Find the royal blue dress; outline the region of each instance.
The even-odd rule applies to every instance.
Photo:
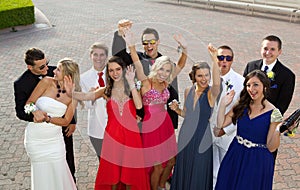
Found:
[[[209,87],[205,89],[205,90],[199,98],[194,108],[195,85],[193,86],[189,92],[185,102],[186,111],[184,120],[179,133],[178,142],[178,150],[179,152],[177,156],[171,183],[171,190],[211,190],[213,187],[213,162],[212,139],[212,134],[209,125],[209,121],[212,109],[209,104],[207,94]]]
[[[242,117],[237,122],[237,138],[234,138],[221,164],[218,175],[215,190],[272,190],[274,167],[274,159],[271,152],[267,149],[266,145],[267,137],[271,120],[271,116],[278,114],[282,117],[278,109],[271,110],[264,113],[251,119],[249,117],[247,108],[245,109]],[[257,145],[254,147],[249,147],[251,143],[247,142],[247,140]]]

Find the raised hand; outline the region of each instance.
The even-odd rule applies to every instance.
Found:
[[[132,86],[130,85],[135,85],[134,82],[135,84],[134,80],[135,76],[135,70],[133,66],[132,65],[128,65],[130,66],[127,66],[125,77],[128,82],[129,85]]]
[[[126,28],[123,30],[123,34],[122,36],[126,43],[128,47],[131,47],[135,45],[134,35],[130,28]]]
[[[232,89],[231,91],[227,93],[224,97],[223,96],[221,101],[224,102],[224,103],[227,107],[232,101],[234,97],[235,93],[234,89],[233,91]]]
[[[132,26],[133,22],[127,19],[123,19],[119,21],[118,24],[118,34],[121,36],[125,35],[124,34],[124,29],[130,29]]]
[[[183,36],[181,35],[183,34],[174,34],[173,37],[182,49],[186,49],[187,47],[187,43]]]
[[[66,94],[70,97],[72,97],[72,92],[74,91],[75,87],[75,83],[73,83],[71,76],[64,76],[64,87],[66,91]]]
[[[209,42],[208,49],[208,50],[210,54],[212,61],[216,63],[218,62],[217,55],[217,49],[210,43]]]

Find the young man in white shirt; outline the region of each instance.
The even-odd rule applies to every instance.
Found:
[[[90,58],[93,64],[91,68],[87,71],[81,74],[80,79],[81,86],[83,92],[87,92],[100,87],[104,87],[106,83],[106,65],[108,54],[108,47],[102,43],[96,42],[90,46]],[[85,107],[88,108],[88,124],[87,133],[94,148],[97,154],[99,161],[100,159],[103,139],[105,128],[107,123],[106,100],[102,98],[100,98],[94,101],[85,101]]]
[[[226,113],[230,111],[230,110],[239,98],[241,92],[243,88],[244,77],[236,72],[231,68],[233,61],[234,55],[233,50],[228,46],[225,45],[218,47],[217,57],[218,59],[218,64],[220,68],[221,81],[221,85],[222,85],[219,97],[217,99],[211,119],[211,125],[213,129],[216,136],[213,141],[213,187],[215,187],[218,172],[220,164],[226,153],[232,140],[236,135],[236,129],[237,131],[236,125],[232,124],[226,127],[221,129],[217,129],[216,126],[217,119],[216,117],[218,110],[219,104],[218,106],[218,101],[230,91],[233,90],[235,91],[235,95],[231,104],[226,107]]]

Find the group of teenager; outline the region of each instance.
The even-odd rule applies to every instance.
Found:
[[[140,36],[145,52],[137,52],[135,45],[135,36],[131,30],[132,22],[128,20],[121,20],[115,33],[112,46],[112,57],[108,58],[108,47],[102,43],[94,43],[90,48],[91,69],[80,75],[79,66],[74,60],[67,58],[60,60],[56,67],[48,66],[48,60],[42,51],[36,48],[30,48],[25,54],[25,60],[28,69],[14,83],[15,97],[17,117],[30,123],[26,126],[24,144],[31,163],[31,189],[76,189],[76,184],[72,136],[76,123],[76,108],[78,103],[88,109],[88,134],[100,162],[95,183],[95,189],[157,190],[166,189],[166,184],[169,180],[171,190],[217,189],[272,189],[275,160],[280,141],[280,129],[284,114],[291,101],[295,85],[295,74],[278,60],[281,50],[282,41],[276,36],[271,35],[264,38],[261,45],[261,53],[262,59],[248,63],[242,76],[231,68],[234,58],[233,50],[227,44],[216,48],[208,44],[208,52],[211,56],[212,66],[206,62],[194,63],[189,74],[191,85],[184,90],[184,104],[180,104],[178,94],[177,76],[186,64],[188,56],[187,43],[181,35],[174,35],[182,54],[176,64],[167,56],[161,55],[158,51],[160,40],[158,32],[152,28],[146,28]],[[177,143],[174,130],[178,125],[178,116],[184,117],[179,133]]]

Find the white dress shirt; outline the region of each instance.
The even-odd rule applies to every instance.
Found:
[[[107,122],[106,100],[102,98],[100,98],[93,102],[91,101],[85,101],[85,106],[88,110],[88,123],[87,134],[92,137],[100,139],[103,139],[105,129]],[[94,67],[91,68],[91,69],[81,74],[80,79],[81,86],[83,92],[89,92],[91,88],[94,88],[99,87],[98,80],[98,71],[94,69]],[[106,83],[105,76],[105,68],[103,71],[104,73],[102,77],[105,83]]]
[[[262,64],[261,70],[264,71],[265,66],[268,66],[268,70],[265,72],[269,72],[272,71],[272,70],[275,65],[277,61],[277,58],[274,62],[268,65],[264,62],[266,61],[263,61],[263,66]]]
[[[226,95],[226,93],[230,91],[230,89],[227,89],[227,87],[225,83],[228,81],[232,86],[231,90],[235,90],[235,95],[232,102],[226,107],[225,114],[229,112],[239,99],[240,93],[242,91],[243,87],[244,77],[236,72],[231,68],[229,72],[226,75],[222,76],[223,82],[222,81],[223,89],[220,98],[221,98]],[[228,148],[233,138],[235,137],[236,133],[236,125],[232,124],[230,124],[230,125],[222,129],[224,130],[226,134],[220,137],[215,137],[213,134],[214,138],[214,143],[218,146],[222,147],[224,150],[228,150]],[[216,126],[217,120],[217,116],[219,105],[215,105],[211,119],[211,126],[212,128]]]

